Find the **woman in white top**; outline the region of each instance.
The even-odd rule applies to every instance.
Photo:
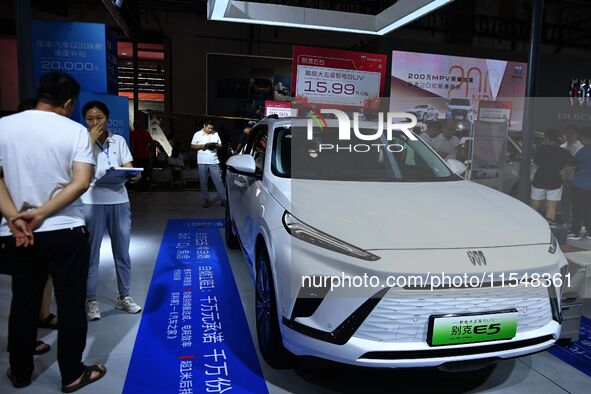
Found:
[[[98,281],[98,271],[101,242],[106,230],[110,235],[113,255],[116,270],[119,295],[115,303],[116,308],[132,313],[138,313],[143,309],[130,298],[131,270],[131,264],[129,250],[131,227],[131,216],[129,198],[124,184],[101,184],[96,182],[112,167],[133,167],[131,153],[125,141],[121,136],[110,133],[107,129],[109,114],[108,106],[99,101],[90,101],[84,105],[82,112],[90,133],[94,156],[97,163],[94,177],[89,189],[82,197],[85,207],[85,219],[90,234],[91,250],[91,256],[88,276],[86,312],[88,320],[98,320],[101,316],[96,296]],[[137,182],[141,176],[136,176],[131,182]]]

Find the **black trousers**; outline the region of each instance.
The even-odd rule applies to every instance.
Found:
[[[84,226],[70,229],[35,233],[34,246],[16,248],[13,238],[8,245],[7,256],[12,267],[12,300],[9,321],[8,344],[10,355],[10,368],[17,380],[25,380],[30,378],[34,370],[33,355],[34,344],[37,337],[37,323],[44,288],[48,273],[52,275],[58,311],[58,340],[57,357],[63,385],[72,384],[83,372],[85,367],[81,361],[86,342],[87,330],[87,321],[85,311],[86,286],[90,254],[88,232]]]
[[[582,225],[584,225],[588,234],[591,234],[591,190],[583,189],[572,185],[572,201],[573,205],[572,216],[572,226],[571,230],[576,234],[581,230]]]

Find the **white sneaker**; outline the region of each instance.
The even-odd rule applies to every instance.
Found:
[[[98,320],[102,317],[101,316],[99,308],[98,303],[97,301],[90,301],[86,303],[86,309],[87,319],[90,321],[94,321]]]
[[[139,305],[135,303],[133,299],[129,296],[127,296],[122,298],[118,296],[116,303],[116,309],[124,310],[129,313],[134,314],[139,313],[142,309]]]
[[[581,238],[580,233],[578,234],[571,230],[572,231],[569,231],[567,235],[567,239],[572,240],[580,240]]]

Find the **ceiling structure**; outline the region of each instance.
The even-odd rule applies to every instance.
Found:
[[[376,35],[384,35],[413,21],[453,1],[454,0],[410,0],[380,1],[376,0],[364,2],[319,0],[264,0],[250,1],[228,0],[208,0],[208,19],[217,21],[234,22],[313,29],[337,31]]]
[[[330,0],[253,0],[244,2],[249,3],[259,3],[280,5],[304,8],[329,10],[334,11],[354,13],[370,15],[377,15],[396,3],[398,0],[369,0],[365,1],[349,0],[342,0],[338,1]]]

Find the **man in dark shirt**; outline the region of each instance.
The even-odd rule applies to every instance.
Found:
[[[568,237],[571,239],[591,239],[591,128],[583,128],[580,133],[580,139],[584,146],[579,150],[575,156],[577,167],[572,181],[573,191],[573,210],[572,227]],[[581,224],[584,224],[586,233],[580,236],[581,228]]]
[[[562,196],[562,180],[561,171],[568,167],[576,165],[576,161],[568,151],[560,147],[560,132],[555,129],[549,129],[544,134],[545,138],[544,143],[536,152],[534,158],[534,162],[538,167],[532,183],[531,199],[533,208],[539,210],[542,202],[546,199],[546,209],[545,218],[553,225],[556,218],[556,207]]]
[[[252,121],[249,121],[248,124],[243,130],[239,138],[239,141],[235,148],[233,153],[235,154],[239,154],[242,149],[246,144],[251,131],[256,122]]]

